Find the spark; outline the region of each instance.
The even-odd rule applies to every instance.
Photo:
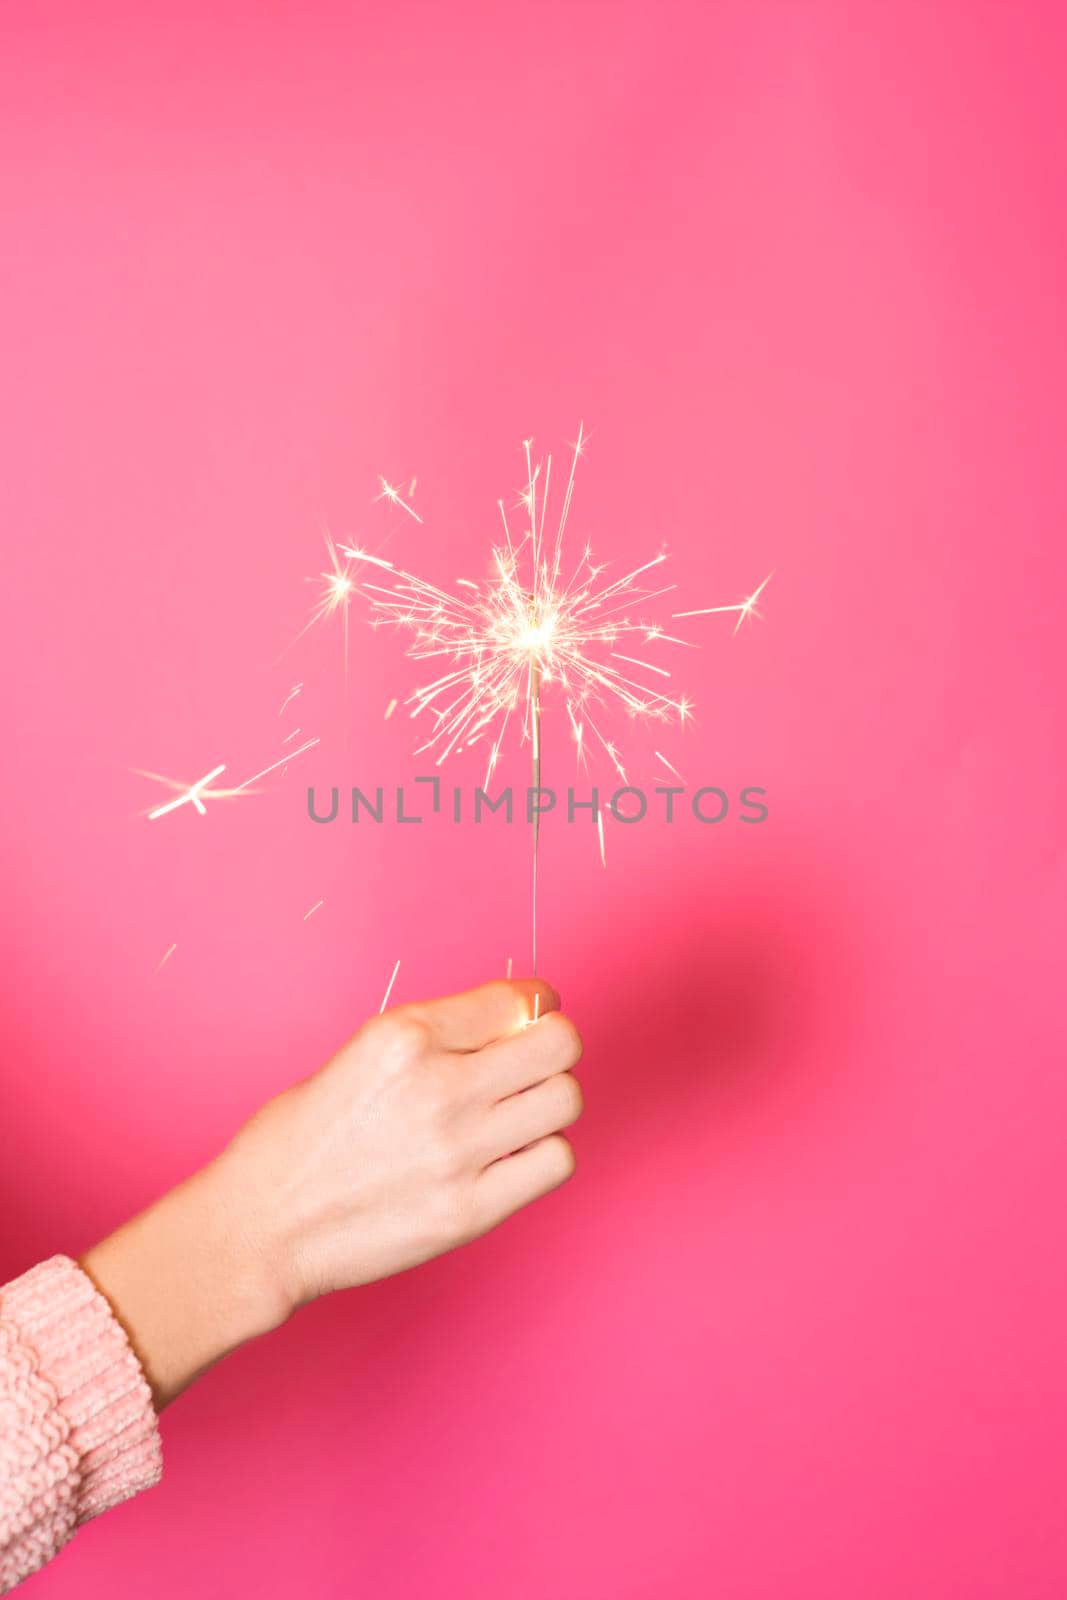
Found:
[[[294,750],[255,774],[231,791],[216,791],[220,797],[231,793],[236,795],[247,791],[253,784],[314,746],[320,743],[319,737],[315,737],[306,741]]]
[[[317,601],[303,626],[280,654],[284,655],[313,628],[340,615],[342,625],[344,681],[347,695],[350,648],[349,620],[351,603],[360,592],[354,575],[356,563],[369,563],[388,571],[393,569],[392,563],[365,550],[361,546],[335,542],[328,529],[323,528],[323,535],[330,566],[309,582],[320,582],[320,587]],[[297,683],[279,708],[279,717],[295,695],[303,689],[303,683]]]
[[[396,570],[392,562],[384,558],[374,555],[360,547],[341,546],[342,553],[349,559],[372,564],[389,571]]]
[[[631,664],[636,665],[644,669],[661,675],[667,678],[671,676],[669,670],[654,665],[637,658],[631,657],[618,652],[611,652],[616,659],[624,660]]]
[[[206,814],[205,800],[232,798],[248,792],[253,784],[320,742],[315,736],[233,788],[209,788],[212,780],[227,770],[225,764],[219,764],[192,785],[185,786],[181,782],[141,769],[134,769],[140,775],[178,791],[176,798],[148,812],[148,820],[155,820],[189,803],[201,815]]]
[[[415,511],[410,504],[401,498],[400,491],[382,476],[379,476],[381,491],[377,499],[386,499],[403,510],[417,522],[422,523],[422,518]],[[415,481],[413,478],[408,492],[410,496],[414,491]]]
[[[317,580],[320,584],[318,599],[304,625],[285,649],[290,648],[314,627],[340,614],[342,619],[344,672],[346,685],[348,680],[349,646],[349,607],[357,588],[351,572],[352,556],[346,546],[337,546],[328,529],[323,528],[323,537],[329,560],[329,568],[320,573]],[[297,684],[283,703],[278,715],[304,685]]]
[[[664,766],[684,783],[685,781],[678,769],[658,750],[653,752],[656,757]]]
[[[400,959],[398,958],[394,967],[381,1004],[379,1010],[379,1014],[384,1013],[388,1005],[399,970],[400,966]]]
[[[513,958],[509,956],[507,960],[506,973],[506,978],[511,981],[513,969]]]
[[[181,783],[156,774],[137,770],[140,774],[174,789],[181,791],[176,798],[148,813],[148,820],[154,820],[187,804],[192,804],[200,815],[206,814],[206,807],[203,802],[203,795],[212,796],[214,792],[207,789],[207,785],[216,777],[226,770],[224,764],[219,764],[195,783],[185,788]]]
[[[676,619],[720,613],[738,613],[738,619],[733,631],[736,635],[743,622],[752,616],[762,619],[762,615],[757,608],[757,602],[774,575],[772,571],[759,585],[755,591],[739,604],[718,606],[689,611],[673,613],[672,617]]]
[[[156,974],[160,971],[177,949],[177,942],[171,944],[159,962],[154,970]]]
[[[325,904],[324,899],[320,899],[304,913],[303,920],[306,921],[319,909]]]
[[[282,739],[283,744],[289,743],[294,738],[298,735],[301,730],[298,726]]]
[[[389,720],[392,716],[398,703],[397,698],[391,698],[388,704],[384,716],[384,720]]]

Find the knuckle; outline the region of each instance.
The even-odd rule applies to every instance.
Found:
[[[516,1026],[522,1021],[524,1016],[520,999],[513,984],[507,979],[493,979],[482,986],[481,993],[483,1006],[487,1017],[502,1019],[512,1013]]]
[[[372,1020],[369,1026],[369,1032],[384,1061],[390,1066],[399,1070],[410,1066],[428,1053],[431,1045],[431,1030],[426,1022],[414,1014],[397,1011]]]
[[[494,1004],[506,1004],[514,998],[514,992],[512,984],[508,980],[496,978],[489,981],[482,986],[482,994],[485,1001]]]

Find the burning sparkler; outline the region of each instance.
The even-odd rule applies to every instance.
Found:
[[[496,768],[508,729],[518,726],[520,742],[531,746],[533,789],[541,789],[542,696],[556,692],[563,700],[579,764],[585,764],[588,744],[605,754],[623,785],[627,780],[620,752],[601,724],[601,708],[616,705],[635,718],[688,720],[693,704],[685,697],[652,687],[642,674],[670,680],[669,669],[632,652],[649,645],[691,643],[666,632],[661,625],[633,616],[633,610],[675,589],[647,578],[667,559],[663,551],[617,579],[609,579],[587,544],[573,563],[568,557],[566,539],[577,466],[585,440],[581,426],[573,448],[555,528],[546,530],[553,457],[535,463],[529,439],[524,444],[526,485],[519,498],[524,525],[514,533],[502,500],[498,502],[504,540],[492,547],[490,576],[481,583],[460,577],[453,593],[360,550],[341,546],[341,554],[352,563],[371,562],[389,574],[383,583],[364,578],[361,587],[371,602],[374,618],[412,631],[411,658],[447,663],[443,672],[408,697],[412,717],[428,712],[433,726],[417,752],[434,751],[438,766],[452,753],[480,743],[487,745],[486,785]],[[753,615],[768,578],[742,603],[673,614],[677,617],[734,611],[738,625]],[[536,972],[536,924],[539,815],[533,822],[533,964]],[[382,495],[416,516],[384,479]]]

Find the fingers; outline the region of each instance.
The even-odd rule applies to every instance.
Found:
[[[478,1058],[479,1088],[493,1100],[502,1100],[560,1073],[566,1073],[576,1066],[582,1055],[581,1039],[574,1025],[558,1011],[552,1011],[512,1036],[489,1045],[480,1052]]]
[[[573,1124],[581,1114],[583,1103],[581,1088],[571,1073],[562,1072],[500,1102],[489,1110],[485,1127],[487,1160],[493,1161],[518,1151]]]
[[[538,979],[512,980],[501,979],[463,993],[403,1008],[409,1015],[428,1025],[438,1048],[455,1051],[473,1051],[518,1033],[534,1015],[558,1010],[559,996],[550,984]]]
[[[566,1182],[575,1171],[575,1159],[570,1144],[561,1134],[554,1134],[489,1166],[477,1180],[480,1209],[485,1229],[492,1228],[523,1207]]]

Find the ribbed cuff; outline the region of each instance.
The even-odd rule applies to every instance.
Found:
[[[77,1462],[73,1512],[75,1527],[158,1482],[162,1472],[161,1447],[150,1389],[126,1335],[103,1296],[73,1260],[58,1255],[38,1265],[3,1288],[0,1311],[4,1319],[17,1327],[22,1345],[33,1353],[37,1377],[53,1390],[62,1433]]]

